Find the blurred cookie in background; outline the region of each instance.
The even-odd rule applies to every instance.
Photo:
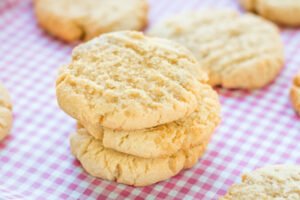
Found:
[[[45,29],[48,33],[65,41],[70,42],[80,40],[88,40],[103,33],[122,30],[142,30],[147,24],[148,4],[146,0],[57,0],[34,0],[34,7],[37,19],[41,27]]]
[[[260,15],[267,19],[268,19],[276,23],[289,26],[299,26],[300,24],[300,0],[239,0],[240,3],[244,8],[245,9],[249,11],[255,12]]]
[[[290,89],[290,99],[293,107],[298,114],[300,114],[300,73],[298,73],[294,78],[292,84],[292,85]]]
[[[256,170],[243,175],[242,178],[242,182],[235,184],[229,188],[229,190],[225,196],[220,198],[220,200],[252,200],[256,199],[263,200],[261,199],[270,200],[276,199],[296,200],[300,199],[300,166],[286,165],[276,165],[274,166],[269,166],[262,168]]]
[[[274,24],[260,17],[250,14],[240,15],[234,11],[226,10],[222,11],[218,10],[207,10],[209,11],[187,12],[162,21],[149,30],[148,35],[155,36],[171,39],[180,43],[192,51],[200,63],[199,67],[205,70],[209,75],[209,83],[214,86],[219,85],[225,88],[230,88],[251,89],[260,88],[268,84],[275,79],[283,66],[284,61],[283,46],[278,29]]]
[[[3,86],[0,82],[0,140],[4,139],[9,133],[10,130],[12,126],[12,106],[11,99],[8,92]]]

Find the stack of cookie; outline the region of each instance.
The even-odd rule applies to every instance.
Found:
[[[57,96],[60,107],[79,122],[77,133],[71,135],[71,146],[72,152],[79,160],[88,173],[94,176],[109,180],[114,180],[121,183],[137,186],[145,186],[172,177],[183,169],[192,167],[203,153],[215,128],[220,120],[220,106],[217,94],[207,83],[207,75],[199,69],[198,63],[188,50],[173,42],[163,39],[146,37],[142,33],[130,31],[124,31],[105,34],[75,48],[72,54],[72,61],[67,65],[61,68],[57,82]]]

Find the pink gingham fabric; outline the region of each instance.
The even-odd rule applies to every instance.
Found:
[[[68,135],[75,130],[75,121],[61,111],[57,106],[55,94],[55,81],[58,67],[69,60],[73,46],[55,39],[42,31],[37,25],[30,0],[0,0],[0,80],[10,92],[13,100],[14,110],[14,125],[10,136],[0,143],[0,199],[138,199],[215,199],[224,194],[230,185],[240,180],[240,174],[262,166],[278,163],[300,163],[300,119],[294,112],[289,101],[288,94],[292,78],[300,68],[300,29],[282,28],[282,38],[285,44],[286,64],[279,77],[269,86],[255,91],[246,91],[218,89],[222,104],[222,122],[212,139],[206,154],[192,169],[182,172],[169,180],[148,187],[136,188],[128,186],[94,178],[85,172],[71,154],[69,148]],[[186,10],[194,10],[206,8],[231,8],[241,10],[235,0],[151,0],[150,19],[150,25],[168,16]]]

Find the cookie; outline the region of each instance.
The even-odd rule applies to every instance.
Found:
[[[209,76],[209,81],[212,86],[220,85],[226,88],[236,88],[253,89],[263,87],[272,81],[278,74],[283,66],[283,46],[276,26],[269,22],[261,18],[250,14],[240,15],[234,11],[221,11],[214,10],[210,11],[196,12],[185,13],[165,20],[159,23],[149,30],[147,34],[172,39],[188,47],[195,55],[198,59],[201,68],[208,72]]]
[[[249,11],[255,11],[256,1],[257,0],[239,0],[240,4],[244,7],[243,8]]]
[[[256,199],[275,200],[296,200],[300,199],[300,166],[284,165],[280,165],[276,166],[270,166],[262,168],[250,173],[243,175],[242,179],[242,183],[236,184],[231,187],[228,192],[224,197],[220,198],[222,200],[251,200]]]
[[[183,169],[192,167],[197,161],[203,151],[201,146],[197,146],[191,149],[185,151],[181,151],[169,157],[164,158],[150,159],[142,158],[122,153],[103,147],[101,141],[95,139],[87,133],[85,129],[79,129],[76,133],[71,135],[70,140],[72,153],[81,163],[84,169],[90,174],[96,177],[121,183],[136,186],[146,186],[169,178],[177,174]]]
[[[297,113],[300,114],[300,73],[299,73],[294,77],[292,85],[290,89],[290,98],[292,105]]]
[[[128,154],[146,158],[155,158],[168,156],[172,155],[182,149],[187,149],[202,144],[204,149],[206,147],[212,134],[219,123],[220,119],[220,105],[217,94],[208,84],[201,84],[200,91],[198,98],[198,105],[195,111],[189,116],[183,119],[151,128],[138,130],[126,131],[119,131],[103,128],[99,125],[98,127],[94,127],[86,123],[84,126],[90,134],[102,141],[105,148],[108,148]]]
[[[60,0],[56,1],[50,0],[34,0],[34,6],[36,15],[39,25],[52,35],[69,42],[80,40],[87,40],[106,32],[125,30],[141,30],[146,26],[147,22],[148,5],[146,0],[70,0]]]
[[[300,24],[300,1],[298,0],[240,0],[241,5],[242,5],[246,10],[255,12],[267,19],[280,24],[290,26],[299,26]]]
[[[163,39],[146,37],[142,33],[130,31],[121,31],[103,35],[77,47],[73,50],[71,63],[61,69],[57,82],[56,90],[58,102],[61,108],[68,114],[84,124],[88,123],[94,126],[100,125],[104,127],[116,130],[134,130],[152,127],[162,124],[171,122],[188,116],[195,110],[198,104],[196,95],[201,87],[201,81],[206,81],[206,74],[197,69],[198,63],[188,50],[175,43]]]
[[[9,132],[12,126],[12,105],[10,97],[8,92],[0,83],[0,140],[2,140]]]

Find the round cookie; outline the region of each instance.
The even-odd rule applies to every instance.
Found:
[[[236,184],[232,186],[224,197],[220,198],[222,200],[242,200],[265,199],[265,200],[278,199],[295,200],[300,199],[300,166],[284,165],[280,165],[276,166],[270,166],[262,168],[250,173],[243,175],[242,179],[242,183]]]
[[[247,10],[257,12],[257,13],[265,18],[280,24],[291,26],[299,26],[300,24],[300,1],[298,0],[240,0],[241,5]]]
[[[216,11],[209,11],[186,13],[165,20],[153,27],[148,33],[151,35],[172,39],[188,47],[195,55],[200,63],[200,67],[209,73],[209,81],[211,85],[220,85],[226,88],[238,88],[253,89],[263,87],[272,81],[278,74],[283,66],[283,46],[276,26],[261,18],[250,14],[240,15],[233,11]]]
[[[147,22],[148,5],[146,0],[56,0],[58,1],[50,0],[35,0],[34,2],[35,12],[39,23],[46,31],[55,36],[69,42],[80,40],[88,40],[103,33],[122,30],[141,30],[146,26]]]
[[[2,140],[9,132],[11,128],[12,124],[12,106],[10,97],[8,91],[3,87],[1,83],[0,84],[0,140]]]
[[[101,141],[95,139],[87,133],[86,129],[79,129],[76,133],[71,135],[70,140],[72,153],[81,163],[84,169],[91,175],[108,180],[112,180],[121,183],[136,186],[145,186],[167,179],[177,174],[183,169],[192,167],[203,153],[202,147],[198,146],[188,150],[179,152],[169,157],[164,158],[150,159],[142,158],[122,153],[103,147]]]
[[[300,113],[300,73],[299,73],[294,77],[293,81],[290,91],[290,96],[291,102],[295,110],[299,115]]]
[[[86,123],[84,126],[90,134],[102,141],[104,147],[128,154],[146,158],[155,158],[169,156],[183,149],[188,149],[195,146],[202,145],[205,150],[211,136],[220,120],[220,105],[217,93],[207,84],[201,84],[200,91],[198,98],[198,105],[195,111],[189,116],[183,119],[154,127],[140,130],[124,131],[119,131],[103,128],[99,125],[98,127],[94,127]]]
[[[162,39],[145,37],[142,33],[130,31],[124,31],[105,34],[86,43],[75,48],[72,54],[72,61],[66,66],[61,69],[57,82],[56,90],[58,102],[61,108],[68,114],[84,124],[90,123],[94,126],[100,125],[104,127],[116,130],[134,130],[152,127],[184,118],[192,113],[196,108],[198,103],[197,98],[201,85],[201,81],[206,81],[206,74],[202,72],[198,68],[198,63],[188,50],[170,41]]]

